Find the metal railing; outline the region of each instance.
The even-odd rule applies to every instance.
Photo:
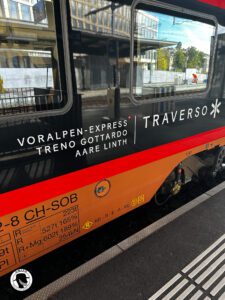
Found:
[[[26,112],[26,113],[45,110],[50,110],[55,109],[60,107],[62,103],[62,91],[49,89],[31,88],[16,88],[14,89],[8,89],[3,92],[5,93],[0,93],[0,115],[12,115]]]

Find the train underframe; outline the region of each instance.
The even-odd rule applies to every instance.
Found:
[[[163,205],[168,202],[170,198],[176,195],[181,191],[183,186],[189,182],[192,181],[208,186],[213,182],[219,177],[224,178],[225,162],[225,146],[220,147],[218,146],[213,149],[207,150],[191,156],[186,159],[177,165],[177,166],[170,174],[155,195],[154,198],[155,203],[159,206]]]

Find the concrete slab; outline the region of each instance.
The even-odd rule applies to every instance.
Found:
[[[224,295],[225,291],[223,283],[223,270],[225,263],[225,183],[215,188],[153,224],[109,250],[95,258],[90,262],[69,273],[50,285],[26,299],[73,299],[86,300],[135,299],[182,299],[212,299],[220,299]]]

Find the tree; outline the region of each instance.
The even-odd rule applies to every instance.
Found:
[[[186,61],[187,59],[186,54],[183,50],[178,48],[174,54],[173,67],[174,67],[176,71],[181,71],[181,72],[185,71],[186,65]]]
[[[198,56],[198,68],[202,68],[201,69],[204,67],[206,59],[205,56],[204,52],[199,51]]]
[[[0,75],[0,93],[5,93],[6,91],[4,87],[4,82],[2,77]]]
[[[182,43],[180,42],[178,42],[176,48],[177,49],[182,49]]]
[[[191,47],[187,49],[187,67],[190,68],[195,68],[199,69],[203,68],[205,59],[205,54],[202,52],[198,50],[194,47]]]
[[[198,58],[198,50],[194,47],[189,47],[187,50],[187,67],[190,68],[197,68]]]
[[[157,52],[157,68],[158,70],[162,70],[166,71],[169,70],[170,59],[168,50],[166,49],[158,49]]]

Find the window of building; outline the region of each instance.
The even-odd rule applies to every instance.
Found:
[[[12,115],[24,113],[34,113],[38,111],[43,111],[63,108],[66,102],[65,94],[61,88],[59,76],[58,54],[57,50],[55,26],[53,21],[54,15],[53,1],[44,1],[32,0],[33,6],[38,5],[39,17],[39,23],[35,23],[31,16],[31,10],[34,7],[20,3],[20,8],[18,2],[14,1],[8,1],[8,9],[4,13],[6,19],[14,19],[14,22],[5,22],[5,20],[0,20],[1,31],[8,34],[1,36],[0,53],[1,60],[0,71],[2,82],[2,88],[0,92],[0,115]],[[46,22],[46,17],[52,20],[51,22]],[[42,22],[42,15],[45,19],[45,23]],[[20,12],[20,19],[18,11]]]
[[[30,57],[28,56],[24,56],[23,59],[23,64],[24,68],[31,68],[31,64]]]
[[[8,0],[8,4],[9,14],[10,18],[16,19],[20,18],[19,17],[18,2],[12,0]]]
[[[71,12],[72,16],[76,16],[77,12],[76,11],[76,3],[77,2],[73,1],[71,3]]]
[[[209,18],[207,19],[197,16],[174,12],[175,11],[160,12],[159,8],[140,4],[135,9],[135,14],[136,18],[133,25],[135,29],[134,34],[133,55],[133,87],[132,92],[136,100],[140,100],[177,95],[182,95],[192,93],[200,93],[207,89],[210,79],[210,64],[212,60],[216,28],[214,20]],[[140,19],[137,15],[145,15],[145,23],[151,19],[155,30],[151,32],[151,40],[147,40],[143,37],[146,36],[144,27],[146,24],[140,23]],[[148,59],[143,59],[143,55],[149,51],[152,52]],[[151,59],[153,54],[154,60]]]
[[[0,0],[0,15],[1,19],[3,17],[5,17],[5,12],[3,0]]]
[[[83,7],[82,3],[78,3],[78,15],[81,19],[83,16]]]
[[[31,12],[30,7],[29,5],[21,4],[20,8],[21,7],[22,20],[29,21],[31,21]]]
[[[108,14],[106,13],[104,13],[104,25],[105,27],[109,27],[109,21]]]
[[[7,68],[8,66],[8,61],[6,57],[1,55],[0,56],[0,68]]]
[[[14,56],[12,59],[14,69],[15,68],[20,68],[20,61],[19,56]]]

